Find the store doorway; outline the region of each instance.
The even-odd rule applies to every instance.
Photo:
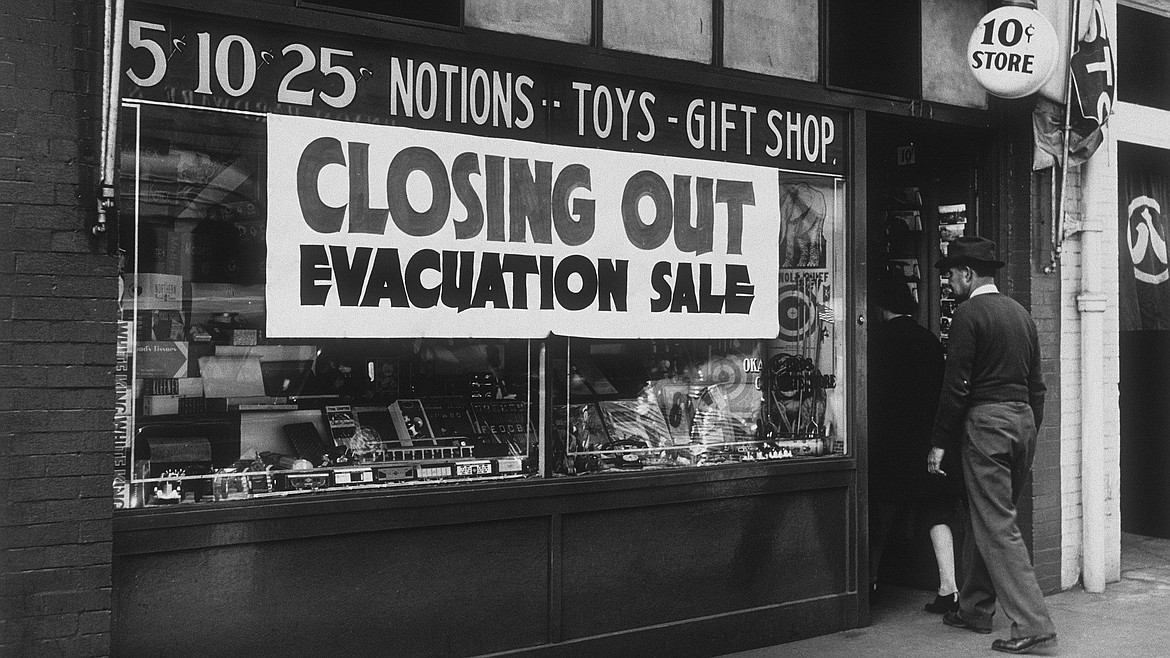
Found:
[[[1121,419],[1121,507],[1122,531],[1170,539],[1170,477],[1167,470],[1170,459],[1170,405],[1165,404],[1170,385],[1170,267],[1166,244],[1170,231],[1170,150],[1123,143],[1118,146],[1119,258],[1120,409]]]
[[[934,334],[945,350],[950,319],[957,303],[933,266],[952,239],[962,235],[994,237],[989,214],[991,192],[983,182],[989,181],[988,136],[984,131],[904,118],[870,116],[867,134],[867,167],[866,171],[868,258],[867,282],[869,291],[876,291],[879,279],[895,281],[906,287],[917,307],[911,317]],[[877,550],[883,558],[875,568],[879,584],[934,591],[939,587],[938,565],[929,532],[938,517],[934,511],[921,510],[902,515],[884,531],[872,525],[870,551]],[[911,462],[911,472],[924,474],[929,435],[918,438],[892,437],[877,405],[885,405],[892,397],[874,388],[900,380],[883,377],[876,371],[898,360],[876,352],[882,343],[874,340],[878,315],[870,303],[869,396],[869,463],[875,474],[888,471],[895,450],[898,462]],[[957,572],[962,542],[962,503],[957,500],[947,522],[953,537],[953,560]],[[870,512],[872,517],[889,479],[870,476]],[[921,371],[910,367],[911,380]]]

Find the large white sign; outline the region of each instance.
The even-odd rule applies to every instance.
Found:
[[[612,338],[774,338],[778,333],[779,172],[766,167],[548,145],[387,126],[278,115],[268,115],[267,335],[274,337],[540,337],[550,334]]]
[[[1002,6],[986,14],[972,32],[967,48],[968,64],[977,81],[991,94],[1005,98],[1019,98],[1038,91],[1051,75],[1057,60],[1058,38],[1051,24],[1038,10],[1017,6]]]

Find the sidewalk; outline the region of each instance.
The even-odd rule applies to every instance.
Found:
[[[1122,581],[1108,584],[1103,594],[1088,594],[1078,585],[1069,590],[1045,598],[1058,631],[1058,646],[1033,655],[1103,657],[1123,656],[1134,658],[1170,656],[1170,540],[1122,534]],[[1010,623],[1001,612],[996,615],[993,634],[983,635],[945,626],[940,617],[923,611],[922,606],[932,598],[932,593],[895,587],[874,611],[871,626],[771,647],[732,654],[726,658],[827,657],[876,657],[941,656],[952,657],[1009,655],[995,652],[990,647],[994,639],[1008,637]]]

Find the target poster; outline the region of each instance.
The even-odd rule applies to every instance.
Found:
[[[796,436],[826,435],[839,425],[837,410],[844,408],[843,391],[837,384],[844,376],[836,318],[844,313],[842,294],[844,285],[840,256],[844,247],[844,191],[833,181],[808,178],[781,178],[781,236],[777,303],[778,333],[768,365],[772,385],[768,393],[773,424],[781,434]]]

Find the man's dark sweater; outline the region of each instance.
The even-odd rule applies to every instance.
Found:
[[[950,326],[947,361],[940,400],[932,437],[932,445],[948,450],[957,449],[967,409],[981,404],[1016,401],[1030,404],[1038,428],[1042,420],[1045,388],[1041,372],[1039,343],[1035,325],[1025,308],[1001,292],[973,296],[958,306]]]

